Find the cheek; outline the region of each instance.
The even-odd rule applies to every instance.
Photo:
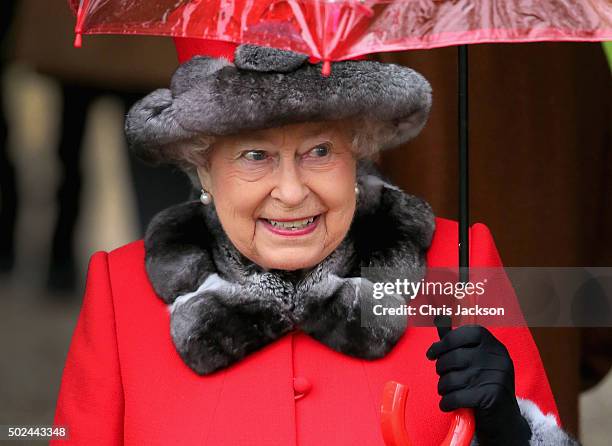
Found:
[[[317,183],[317,194],[323,202],[324,206],[328,209],[325,221],[328,238],[328,243],[338,243],[346,234],[349,228],[354,215],[356,205],[355,186],[355,174],[349,163],[344,170],[337,171],[335,175],[329,178],[324,182]]]
[[[331,239],[343,238],[346,234],[349,228],[354,215],[356,204],[355,200],[354,185],[341,194],[338,194],[336,197],[328,199],[326,204],[328,207],[327,217],[326,219],[327,231]]]
[[[248,184],[246,185],[239,181],[231,181],[231,178],[227,178],[215,184],[215,193],[213,198],[218,217],[224,230],[230,239],[237,247],[242,248],[251,244],[255,227],[255,220],[254,216],[265,198],[266,194],[264,190],[255,183]]]

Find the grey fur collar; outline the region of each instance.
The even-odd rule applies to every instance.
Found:
[[[171,315],[171,334],[178,352],[188,366],[202,376],[228,366],[293,330],[300,329],[336,351],[359,358],[374,359],[385,356],[400,338],[406,327],[405,318],[381,317],[364,327],[361,323],[360,299],[372,299],[371,282],[360,278],[362,267],[400,267],[407,272],[410,280],[419,281],[425,274],[425,256],[434,232],[434,217],[430,207],[425,201],[405,193],[370,172],[361,171],[358,177],[360,192],[357,208],[349,233],[339,247],[316,267],[308,271],[265,271],[242,255],[235,249],[223,231],[212,205],[204,206],[198,202],[188,202],[164,210],[152,220],[145,237],[146,269],[155,291],[168,304]],[[396,296],[384,305],[400,305],[405,302]]]

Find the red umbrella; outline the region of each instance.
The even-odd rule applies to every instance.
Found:
[[[197,38],[264,45],[305,53],[325,62],[326,72],[330,62],[378,52],[431,48],[462,44],[492,42],[528,42],[553,40],[576,41],[595,41],[612,40],[612,3],[593,0],[558,0],[543,2],[535,0],[506,0],[502,2],[479,2],[472,0],[198,0],[131,0],[68,0],[77,14],[76,45],[80,45],[82,34],[139,34]]]
[[[493,42],[578,41],[599,41],[612,40],[612,3],[593,0],[507,0],[495,2],[469,0],[157,0],[68,0],[77,17],[75,46],[81,46],[83,34],[141,34],[203,39],[235,43],[248,43],[290,50],[311,55],[311,61],[323,61],[323,75],[330,75],[331,62],[354,58],[372,53],[459,45],[459,251],[460,281],[468,281],[468,193],[467,44]],[[411,444],[404,427],[404,413],[408,390],[401,383],[389,382],[384,390],[382,413],[383,436],[388,446],[407,446]],[[458,410],[443,446],[468,446],[474,433],[474,422],[471,410]]]

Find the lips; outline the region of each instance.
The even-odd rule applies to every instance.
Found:
[[[297,219],[270,219],[262,218],[260,220],[267,229],[276,234],[294,236],[307,234],[313,231],[318,225],[320,214],[318,215]]]
[[[268,223],[277,228],[282,229],[293,230],[302,229],[313,223],[316,216],[311,217],[302,219],[294,220],[275,220],[267,219]]]

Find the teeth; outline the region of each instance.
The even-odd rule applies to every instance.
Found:
[[[272,220],[267,220],[270,224],[281,229],[285,229],[294,230],[302,229],[304,228],[313,222],[315,217],[310,218],[306,219],[287,222],[284,222]]]

